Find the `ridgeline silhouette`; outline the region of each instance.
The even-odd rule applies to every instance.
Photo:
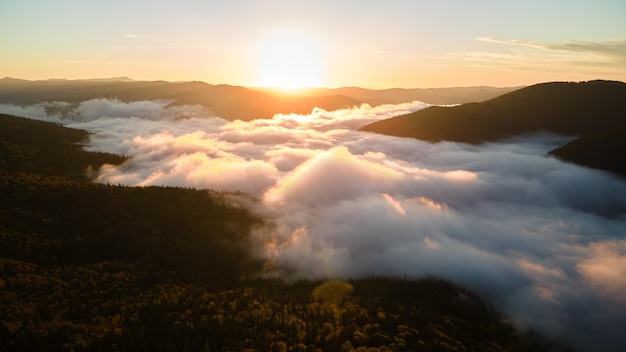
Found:
[[[624,176],[622,156],[626,151],[623,143],[613,141],[625,139],[624,128],[616,128],[626,122],[626,84],[622,82],[597,80],[577,83],[557,82],[538,84],[505,94],[481,103],[472,103],[451,107],[431,107],[417,112],[380,121],[364,126],[362,130],[389,135],[415,138],[432,142],[451,141],[475,144],[506,139],[515,136],[538,132],[547,132],[571,136],[583,136],[579,143],[566,149],[554,150],[554,154],[566,160],[615,172]],[[586,161],[598,158],[604,159],[601,163]],[[594,134],[593,138],[585,138]]]
[[[600,169],[618,174],[626,178],[626,138],[626,123],[598,132],[585,135],[549,152],[551,154],[563,160],[573,162],[586,167]]]

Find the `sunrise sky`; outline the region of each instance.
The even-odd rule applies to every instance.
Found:
[[[249,86],[359,86],[368,88],[469,86],[473,85],[514,86],[557,80],[575,81],[601,78],[626,81],[626,0],[606,0],[498,1],[494,0],[454,1],[323,1],[130,1],[126,0],[88,1],[22,1],[0,0],[0,77],[31,79],[65,78],[76,79],[127,76],[137,80],[200,81]]]

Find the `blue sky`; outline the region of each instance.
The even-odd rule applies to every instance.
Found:
[[[194,80],[241,85],[316,85],[332,87],[354,85],[374,88],[464,86],[475,85],[514,86],[555,80],[626,79],[626,1],[459,1],[122,1],[18,1],[0,0],[0,76],[34,79],[126,76],[144,80]],[[269,62],[288,62],[281,72]],[[290,38],[281,43],[275,38]]]

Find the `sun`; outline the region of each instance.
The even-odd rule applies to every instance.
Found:
[[[282,31],[271,34],[262,41],[260,51],[259,85],[267,87],[276,87],[289,89],[303,87],[317,87],[321,85],[322,81],[321,47],[317,41],[303,33],[292,31]]]

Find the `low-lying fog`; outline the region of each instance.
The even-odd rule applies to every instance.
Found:
[[[445,142],[436,144],[357,131],[367,123],[427,107],[421,103],[358,108],[329,112],[315,109],[310,115],[277,115],[272,120],[226,121],[197,106],[169,107],[167,101],[124,102],[99,99],[76,104],[54,103],[28,107],[0,105],[1,112],[64,123],[68,126],[97,132],[87,148],[132,156],[123,166],[103,166],[97,177],[98,182],[129,185],[168,185],[244,192],[260,199],[259,204],[242,202],[272,221],[271,225],[254,233],[260,255],[271,260],[274,274],[287,278],[351,278],[368,275],[437,276],[450,279],[482,294],[522,326],[531,326],[551,336],[564,338],[574,346],[602,351],[626,347],[626,261],[626,182],[609,174],[569,164],[547,156],[548,151],[570,139],[543,134],[477,146]]]

